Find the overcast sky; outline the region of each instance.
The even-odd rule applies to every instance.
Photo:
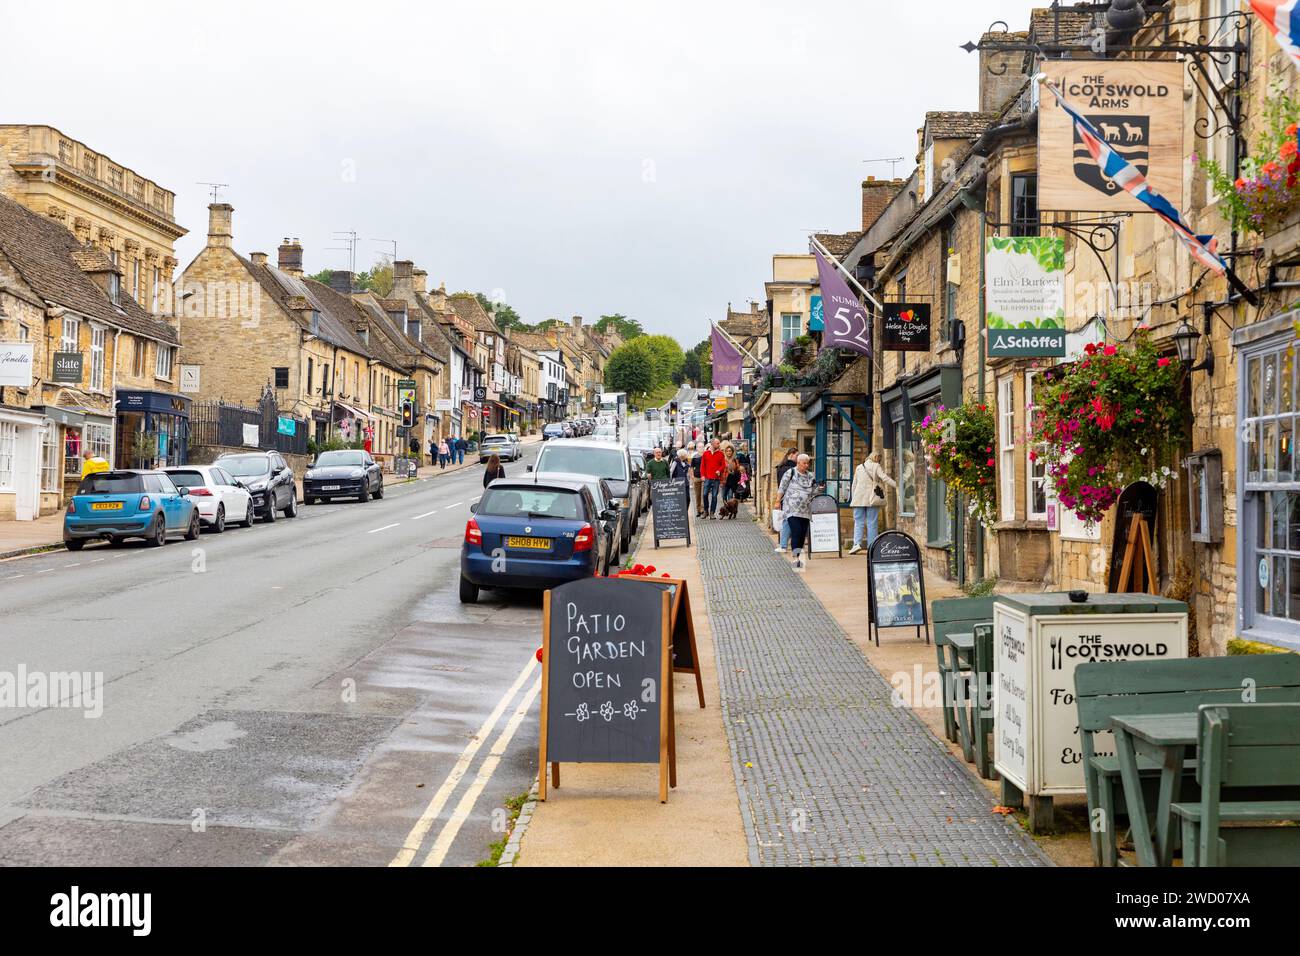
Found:
[[[809,230],[847,231],[860,225],[859,183],[866,175],[889,176],[891,166],[862,160],[904,156],[899,175],[912,171],[918,127],[926,109],[976,109],[977,57],[957,48],[999,18],[1023,30],[1032,4],[1023,0],[690,3],[460,2],[104,4],[61,1],[33,6],[6,2],[0,14],[5,54],[0,60],[0,122],[48,123],[177,193],[176,217],[190,232],[176,251],[183,267],[206,239],[206,180],[228,183],[220,198],[233,204],[236,249],[271,253],[285,235],[301,237],[308,271],[348,266],[335,231],[357,232],[359,270],[392,247],[452,290],[499,291],[528,320],[621,312],[691,345],[707,336],[707,321],[762,295],[773,252],[804,252]]]

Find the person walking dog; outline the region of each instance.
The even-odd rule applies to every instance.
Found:
[[[885,486],[896,490],[897,485],[880,464],[880,452],[877,448],[855,470],[851,488],[851,504],[854,516],[854,538],[853,545],[848,554],[856,554],[864,549],[863,540],[864,524],[866,531],[866,550],[870,548],[877,536],[880,508],[885,502]]]

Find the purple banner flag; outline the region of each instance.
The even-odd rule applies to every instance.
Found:
[[[742,357],[740,351],[717,326],[713,324],[711,336],[712,360],[712,384],[717,387],[726,386],[740,386],[742,382]]]
[[[824,329],[822,343],[823,348],[829,347],[850,349],[867,355],[871,354],[870,335],[870,317],[834,266],[827,262],[819,250],[814,248],[823,303]]]

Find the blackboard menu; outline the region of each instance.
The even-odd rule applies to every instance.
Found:
[[[876,628],[876,643],[879,644],[879,628],[915,627],[919,630],[927,625],[927,614],[923,570],[919,548],[915,540],[903,532],[891,530],[881,533],[870,546],[868,558],[869,620]]]
[[[930,351],[930,307],[929,303],[896,302],[885,304],[882,323],[882,349],[889,351]]]
[[[684,539],[689,547],[690,541],[689,510],[690,509],[689,488],[685,481],[673,479],[651,480],[651,499],[653,518],[655,547],[658,547],[661,540],[675,540]]]
[[[547,762],[661,762],[661,725],[669,699],[665,683],[669,678],[664,590],[614,578],[590,578],[566,584],[549,592],[544,655],[542,751],[543,773]]]

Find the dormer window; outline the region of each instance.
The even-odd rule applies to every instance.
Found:
[[[120,306],[121,302],[121,277],[116,271],[108,273],[108,292],[110,300],[114,306]]]

